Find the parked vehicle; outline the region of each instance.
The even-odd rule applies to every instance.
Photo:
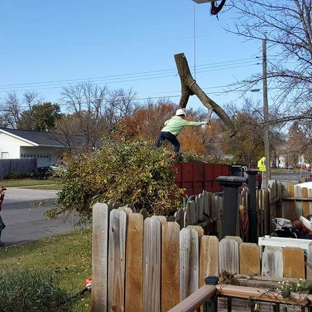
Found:
[[[51,165],[48,167],[49,171],[53,174],[61,172],[66,172],[67,170],[67,168],[65,164],[60,164],[56,163],[56,164]]]

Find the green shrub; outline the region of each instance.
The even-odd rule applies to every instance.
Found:
[[[183,191],[176,186],[175,181],[175,170],[172,166],[176,158],[172,152],[164,148],[155,148],[151,142],[121,142],[117,144],[116,142],[106,142],[102,149],[92,153],[88,153],[79,155],[66,160],[67,172],[60,177],[61,189],[56,203],[56,207],[47,213],[48,216],[53,217],[61,213],[71,211],[79,212],[81,218],[91,219],[91,207],[97,202],[115,202],[123,204],[133,204],[136,209],[146,208],[151,213],[166,215],[172,211],[176,211],[181,204],[181,198]]]
[[[38,311],[43,312],[70,311],[73,303],[71,296],[57,286],[54,272],[45,270],[23,271],[4,271],[0,271],[0,312],[19,312],[30,311],[34,312]]]

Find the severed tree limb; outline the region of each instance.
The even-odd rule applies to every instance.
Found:
[[[195,94],[199,99],[205,107],[209,109],[210,116],[213,110],[219,117],[222,120],[226,127],[230,132],[230,137],[235,136],[236,132],[234,125],[229,117],[226,113],[220,106],[207,96],[205,92],[200,88],[192,76],[190,72],[186,57],[185,57],[184,53],[180,53],[175,55],[174,56],[181,82],[182,92],[179,105],[181,108],[185,108],[187,105],[189,97]]]

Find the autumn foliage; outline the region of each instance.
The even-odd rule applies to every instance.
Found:
[[[130,117],[126,117],[120,121],[118,129],[119,138],[123,138],[130,141],[143,140],[156,141],[162,128],[163,128],[165,121],[173,117],[178,107],[172,103],[160,103],[154,104],[149,104],[139,109]],[[197,127],[184,127],[184,128],[178,138],[181,145],[180,151],[194,153],[205,156],[214,151],[215,147],[216,138],[218,138],[220,130],[218,122],[212,122],[210,125]],[[191,109],[187,111],[187,120],[204,121],[206,117],[204,112],[197,112]],[[172,148],[171,144],[166,144],[170,150]]]

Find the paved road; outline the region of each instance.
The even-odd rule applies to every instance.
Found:
[[[8,246],[27,242],[36,240],[41,238],[66,233],[79,228],[74,226],[72,217],[66,219],[63,217],[59,217],[56,219],[48,220],[43,214],[44,212],[52,207],[55,199],[57,198],[57,191],[49,190],[36,190],[17,188],[7,188],[5,199],[4,198],[3,207],[1,214],[6,227],[2,232],[1,240]],[[42,207],[38,207],[38,203],[42,201],[46,201],[46,204]]]
[[[298,172],[290,171],[271,173],[272,179],[275,179],[284,184],[292,183],[296,182],[300,183],[299,182],[302,178],[309,177],[311,174],[311,172],[304,170],[300,171],[296,171]]]

